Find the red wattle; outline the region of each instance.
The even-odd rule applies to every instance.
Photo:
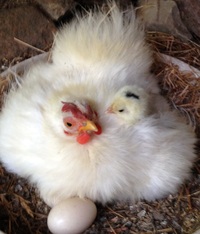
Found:
[[[86,132],[82,133],[77,136],[77,142],[80,144],[85,144],[90,140],[91,136]]]
[[[102,133],[102,129],[100,125],[96,123],[95,123],[97,127],[98,131],[94,133],[97,135],[100,135]]]

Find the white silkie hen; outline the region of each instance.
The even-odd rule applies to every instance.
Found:
[[[191,167],[195,157],[194,150],[195,136],[191,129],[172,112],[161,112],[140,121],[132,126],[125,126],[121,124],[110,114],[105,112],[119,88],[128,85],[135,85],[142,88],[153,95],[159,95],[159,90],[154,77],[149,73],[152,60],[150,51],[145,42],[143,31],[139,28],[133,11],[122,13],[113,2],[109,14],[103,12],[91,13],[82,18],[78,17],[71,24],[67,25],[57,34],[52,52],[52,62],[44,62],[35,66],[24,75],[23,82],[19,88],[10,92],[0,115],[0,159],[7,170],[26,178],[37,186],[42,197],[48,205],[53,206],[64,199],[74,196],[85,197],[104,203],[115,200],[129,199],[133,201],[137,199],[145,199],[149,200],[159,198],[175,192],[180,184],[189,177]],[[159,106],[167,105],[164,99],[157,99]]]

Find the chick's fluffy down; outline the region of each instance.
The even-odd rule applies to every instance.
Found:
[[[0,118],[0,159],[7,170],[27,178],[38,187],[42,197],[48,205],[53,206],[63,199],[74,196],[86,197],[104,203],[109,201],[127,199],[134,200],[144,198],[148,200],[160,198],[170,193],[174,193],[180,184],[189,177],[190,171],[195,155],[193,149],[196,139],[191,129],[173,112],[163,109],[154,114],[144,118],[133,126],[119,123],[115,117],[106,113],[107,108],[118,90],[125,85],[137,85],[158,96],[156,106],[167,106],[166,101],[159,97],[159,90],[155,81],[149,71],[151,63],[151,53],[144,41],[144,33],[138,26],[134,12],[122,13],[113,3],[110,16],[103,12],[95,13],[90,13],[84,18],[79,17],[69,25],[63,27],[56,37],[52,55],[52,63],[45,62],[34,66],[31,70],[24,75],[23,82],[19,88],[11,91],[6,99]],[[98,114],[99,122],[102,128],[102,134],[93,136],[89,143],[82,145],[78,144],[73,136],[68,136],[63,133],[62,122],[62,101],[79,101],[85,99]]]

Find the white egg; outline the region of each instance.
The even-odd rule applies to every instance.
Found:
[[[49,230],[54,234],[78,234],[84,232],[93,222],[96,217],[97,213],[97,209],[95,205],[91,200],[85,199],[81,199],[77,197],[73,198],[70,198],[63,201],[54,206],[49,213],[47,221]]]

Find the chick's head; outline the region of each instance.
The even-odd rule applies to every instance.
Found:
[[[117,115],[123,122],[129,124],[133,124],[135,123],[147,115],[148,115],[149,111],[149,102],[150,96],[143,88],[135,86],[125,86],[119,90],[115,95],[110,106],[107,110],[108,113],[112,113]]]
[[[93,134],[94,133],[98,135],[101,134],[101,128],[99,124],[97,122],[98,117],[96,112],[86,103],[82,103],[76,102],[78,103],[68,102],[62,102],[63,104],[62,110],[63,114],[64,132],[67,136],[68,135],[76,136],[77,142],[81,144],[84,144],[88,142]]]

